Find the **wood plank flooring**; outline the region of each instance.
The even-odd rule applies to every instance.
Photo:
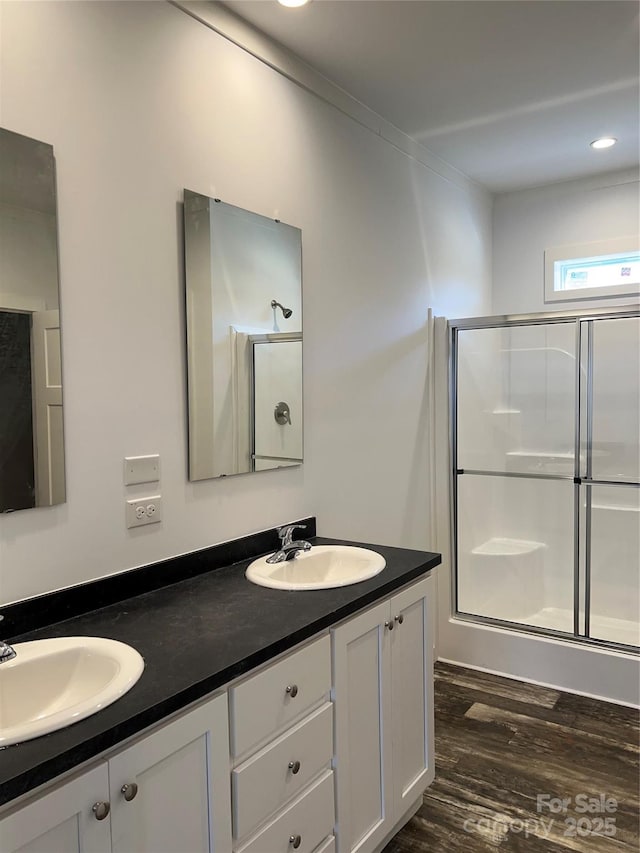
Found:
[[[516,851],[524,853],[636,853],[639,849],[639,713],[635,710],[438,662],[435,673],[436,778],[426,794],[420,811],[386,847],[383,853],[479,853],[483,851]]]

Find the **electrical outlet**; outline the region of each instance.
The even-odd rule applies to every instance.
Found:
[[[161,522],[162,518],[162,499],[160,495],[156,495],[148,497],[126,500],[126,524],[127,528],[131,528]]]

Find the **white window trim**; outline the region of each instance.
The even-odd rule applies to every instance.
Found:
[[[588,243],[568,245],[545,250],[544,257],[544,303],[555,302],[570,302],[614,297],[635,296],[640,296],[640,281],[631,281],[620,286],[586,288],[582,289],[558,291],[554,290],[555,268],[555,262],[582,258],[636,252],[640,250],[640,236],[615,238]]]

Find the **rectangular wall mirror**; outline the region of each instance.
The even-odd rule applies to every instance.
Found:
[[[190,480],[198,480],[302,464],[303,459],[301,233],[299,229],[185,189],[184,204]]]
[[[55,177],[53,146],[0,128],[0,512],[61,504],[65,501],[65,471],[63,425],[61,348]]]

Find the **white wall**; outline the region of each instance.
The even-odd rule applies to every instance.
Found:
[[[443,178],[166,3],[1,3],[1,125],[54,145],[57,169],[67,464],[67,504],[0,517],[0,603],[139,566],[315,512],[322,534],[428,548],[428,463],[425,396],[427,307],[450,316],[483,314],[489,309],[490,202],[484,193]],[[305,349],[305,463],[303,467],[189,484],[187,480],[185,354],[180,203],[184,186],[301,227],[303,234]],[[148,494],[146,486],[123,489],[122,457],[159,451],[162,458],[163,524],[126,531],[123,497]]]
[[[492,313],[497,315],[568,310],[628,304],[632,299],[577,300],[544,304],[544,249],[619,237],[637,235],[640,229],[638,172],[634,171],[605,174],[592,178],[499,195],[494,199],[493,230],[493,298]]]

